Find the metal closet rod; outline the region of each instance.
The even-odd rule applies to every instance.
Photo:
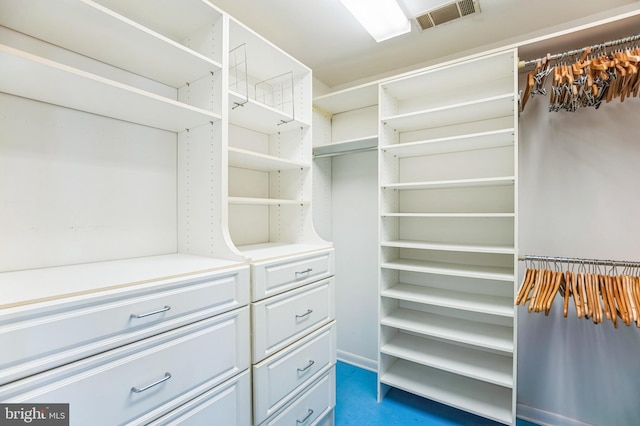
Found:
[[[625,37],[599,44],[588,47],[593,51],[594,50],[615,46],[640,40],[640,34],[636,34],[631,36]],[[573,56],[582,54],[587,48],[578,49],[552,55],[550,55],[550,60],[556,60],[565,57]],[[539,61],[542,61],[545,57],[541,58],[519,62],[519,68],[523,68],[534,65]]]
[[[640,267],[640,261],[626,261],[608,260],[598,259],[576,258],[548,256],[535,255],[526,255],[518,258],[519,261],[542,261],[562,263],[568,263],[590,265],[612,266],[633,267]]]

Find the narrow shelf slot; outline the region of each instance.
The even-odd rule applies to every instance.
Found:
[[[470,244],[452,244],[433,242],[428,242],[404,240],[396,240],[394,241],[385,241],[381,243],[382,246],[387,247],[405,248],[427,250],[449,251],[462,252],[484,253],[499,254],[514,254],[515,250],[513,246],[503,245],[492,245]]]
[[[513,357],[500,355],[449,344],[440,341],[403,333],[399,333],[381,348],[382,353],[423,365],[508,388],[513,388]]]
[[[315,158],[339,155],[376,149],[378,145],[378,139],[377,135],[373,135],[346,141],[335,142],[328,145],[317,146],[313,148],[313,154]]]
[[[311,204],[311,200],[298,200],[280,199],[260,198],[238,197],[228,197],[229,204],[238,205],[307,205]]]
[[[514,105],[514,95],[510,93],[505,94],[468,102],[451,105],[388,117],[380,119],[384,124],[398,131],[409,131],[439,127],[468,122],[477,121],[498,117],[513,115]]]
[[[508,268],[448,263],[427,261],[408,259],[397,259],[392,261],[382,262],[381,268],[405,271],[428,273],[455,276],[512,282],[514,279],[513,271]]]
[[[392,287],[382,291],[381,294],[384,297],[455,309],[462,310],[506,317],[514,317],[514,301],[512,297],[505,297],[472,293],[468,293],[418,285],[399,283]]]
[[[34,0],[29,2],[29,13],[11,9],[24,8],[24,2],[12,0],[3,5],[3,25],[67,49],[115,66],[173,87],[181,87],[210,73],[221,70],[220,63],[188,48],[165,36],[157,33],[101,5],[88,1],[68,1],[53,3],[49,0]],[[212,19],[211,24],[220,19],[220,13],[209,7],[207,15]],[[189,10],[189,6],[185,5],[180,11]],[[69,26],[69,19],[73,19],[73,26]]]
[[[291,170],[303,168],[310,168],[310,164],[304,162],[284,159],[239,148],[228,147],[229,166],[264,171],[269,172],[283,170]]]
[[[397,360],[388,371],[382,372],[381,377],[381,382],[406,391],[485,417],[504,423],[510,424],[513,422],[511,409],[512,399],[512,390],[508,388],[486,383],[402,360]]]
[[[9,47],[0,45],[0,61],[3,65],[3,77],[0,81],[0,91],[22,97],[121,120],[175,132],[221,120],[218,114],[185,104],[74,68]]]
[[[286,131],[298,128],[304,128],[309,127],[309,124],[298,120],[291,116],[277,109],[264,104],[233,91],[229,91],[230,99],[230,122],[235,125],[267,134],[273,134],[279,131]]]
[[[476,347],[488,349],[506,354],[513,354],[513,328],[509,327],[471,321],[409,309],[400,308],[380,320],[382,325],[443,340]]]
[[[514,128],[508,128],[492,131],[484,132],[412,142],[385,146],[381,150],[399,158],[403,158],[450,153],[481,149],[496,148],[514,145]]]
[[[409,190],[431,189],[452,188],[462,188],[483,187],[500,186],[513,185],[515,181],[515,176],[507,176],[505,177],[482,178],[468,179],[462,179],[424,182],[415,182],[401,183],[383,184],[382,188],[386,189]]]

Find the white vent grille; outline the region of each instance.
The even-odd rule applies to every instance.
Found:
[[[426,12],[414,18],[422,31],[429,28],[449,22],[460,18],[466,16],[472,15],[480,12],[478,0],[462,0],[451,2]]]

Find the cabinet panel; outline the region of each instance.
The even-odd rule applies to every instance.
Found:
[[[314,281],[333,275],[335,270],[335,255],[333,250],[298,256],[275,262],[261,262],[252,264],[252,300],[256,301],[268,297],[296,288]]]
[[[0,399],[7,402],[37,402],[64,401],[70,403],[72,422],[77,425],[98,424],[110,425],[124,423],[156,409],[172,401],[175,407],[193,398],[193,392],[201,393],[200,386],[210,387],[235,375],[249,366],[249,343],[248,339],[249,313],[246,307],[237,310],[187,326],[8,384],[0,388]],[[224,346],[219,342],[230,342]]]
[[[309,426],[326,421],[326,416],[332,416],[335,403],[335,368],[332,368],[328,373],[303,392],[294,402],[280,413],[269,419],[264,424],[270,426],[298,425]]]
[[[197,320],[237,308],[248,303],[248,267],[228,273],[200,277],[196,279],[179,280],[118,295],[103,295],[97,292],[94,297],[59,305],[51,304],[48,309],[37,309],[37,315],[24,308],[20,316],[11,310],[0,311],[0,340],[13,342],[0,355],[0,384],[28,374],[32,374],[62,363],[66,363],[121,345]]]
[[[225,425],[247,426],[251,425],[251,402],[250,398],[251,382],[250,374],[248,370],[230,380],[206,392],[160,418],[150,423],[144,418],[136,420],[129,425],[170,426],[199,426],[210,424],[214,418],[216,424]]]
[[[255,423],[260,423],[283,406],[306,386],[321,375],[329,368],[335,364],[336,350],[335,324],[326,326],[297,342],[285,350],[273,355],[253,367],[254,393],[254,415]]]
[[[330,278],[316,283],[311,284],[271,298],[252,304],[253,344],[253,358],[254,362],[261,360],[287,346],[316,328],[331,321],[334,317],[334,279]]]

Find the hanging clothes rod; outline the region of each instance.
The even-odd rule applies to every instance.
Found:
[[[625,37],[595,45],[588,47],[592,51],[609,47],[615,46],[640,40],[640,34]],[[573,56],[580,55],[586,51],[587,47],[579,49],[572,50],[562,53],[557,53],[549,56],[549,59],[554,60],[560,59],[564,57],[568,57]],[[519,64],[519,68],[524,68],[535,65],[537,62],[541,61],[546,58],[532,59],[534,60],[520,61]]]
[[[580,258],[558,257],[550,256],[530,255],[526,255],[518,258],[519,261],[541,261],[561,263],[568,263],[590,265],[609,266],[636,267],[640,267],[640,261],[622,261],[612,260],[594,259]]]

